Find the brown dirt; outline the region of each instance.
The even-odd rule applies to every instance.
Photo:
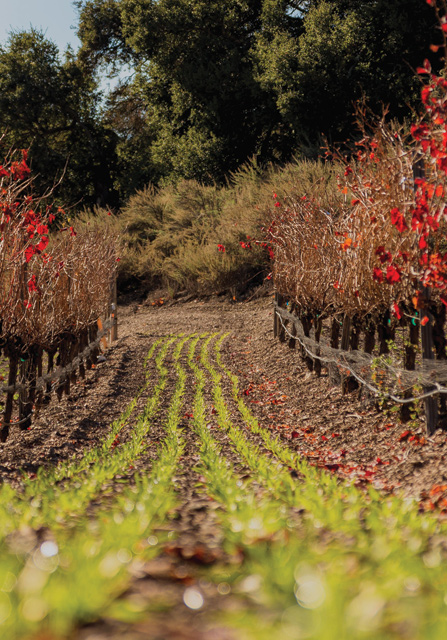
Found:
[[[19,485],[22,472],[33,475],[41,465],[53,465],[72,456],[82,456],[83,450],[98,443],[126,404],[134,397],[144,381],[143,360],[155,339],[171,333],[228,332],[222,351],[225,364],[239,376],[241,393],[260,423],[276,432],[287,445],[314,464],[360,486],[372,485],[385,493],[398,492],[417,497],[421,510],[447,510],[447,434],[440,430],[429,438],[424,435],[424,423],[407,427],[377,411],[374,407],[362,405],[357,393],[342,395],[325,374],[320,378],[309,372],[299,353],[273,338],[272,300],[270,296],[248,302],[236,303],[216,299],[158,306],[146,305],[121,307],[119,311],[119,339],[105,351],[106,360],[88,373],[86,379],[74,385],[71,397],[53,401],[37,418],[29,431],[21,432],[18,427],[13,428],[8,442],[0,446],[0,480]],[[197,483],[195,465],[198,460],[195,435],[186,430],[189,440],[185,452],[182,473],[175,480],[182,502],[172,526],[178,535],[175,544],[167,546],[164,556],[143,566],[127,596],[134,598],[159,598],[177,608],[175,618],[168,615],[152,618],[149,627],[144,622],[129,629],[118,623],[106,620],[78,631],[77,640],[115,638],[212,638],[228,640],[234,637],[229,630],[209,626],[202,614],[187,610],[181,601],[185,587],[199,580],[197,569],[220,560],[230,561],[222,551],[218,528],[215,524],[214,505],[194,488]],[[216,587],[202,580],[201,589],[217,608],[225,608],[225,595],[219,594]],[[239,473],[244,474],[246,470],[229,447],[225,434],[213,431]],[[149,436],[156,443],[161,435],[163,410],[161,406]],[[237,421],[228,382],[223,386]],[[143,457],[137,464],[141,467],[150,462]],[[136,411],[146,402],[143,396]]]

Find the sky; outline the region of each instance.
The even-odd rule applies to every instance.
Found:
[[[73,28],[77,26],[77,11],[71,0],[0,0],[0,44],[5,45],[10,30],[29,30],[30,26],[43,31],[48,39],[56,43],[62,53],[66,48],[67,44],[71,44],[76,51],[80,44]]]
[[[10,31],[27,30],[33,27],[44,32],[45,36],[57,45],[62,54],[69,43],[75,52],[80,47],[80,42],[76,35],[76,30],[78,22],[78,14],[72,0],[0,0],[0,46],[5,46]],[[116,77],[111,79],[103,77],[100,82],[100,88],[106,93],[116,86],[119,78],[123,79],[129,74],[124,67],[122,72]]]

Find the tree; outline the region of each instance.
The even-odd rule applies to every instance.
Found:
[[[128,61],[131,55],[137,72],[137,80],[144,89],[149,124],[154,136],[151,148],[152,164],[157,178],[175,180],[180,177],[197,178],[202,181],[222,180],[256,151],[263,124],[259,114],[263,109],[262,91],[253,76],[251,54],[255,34],[260,27],[261,3],[254,0],[161,0],[157,2],[91,0],[79,3],[81,11],[79,35],[83,43],[80,56],[92,64],[111,64],[115,60]]]
[[[114,185],[122,202],[126,200],[139,189],[143,186],[154,181],[155,173],[152,163],[151,146],[154,137],[148,121],[146,102],[136,83],[128,83],[124,82],[118,84],[108,96],[103,109],[102,123],[116,135],[116,167]]]
[[[321,134],[340,142],[352,133],[354,102],[365,96],[373,110],[380,112],[383,105],[389,105],[391,115],[401,118],[408,116],[418,99],[418,85],[413,70],[427,55],[430,45],[437,37],[434,12],[423,0],[283,0],[78,0],[80,15],[79,35],[82,42],[80,59],[92,68],[114,68],[121,63],[132,64],[135,71],[133,94],[143,100],[148,148],[144,161],[150,168],[153,181],[175,181],[181,178],[196,178],[203,182],[222,181],[232,171],[255,155],[263,161],[284,161],[307,147],[318,154]]]
[[[5,48],[0,48],[0,131],[7,131],[4,143],[9,143],[11,147],[29,148],[29,158],[34,171],[37,188],[41,191],[48,190],[64,173],[64,177],[55,195],[68,204],[81,201],[87,204],[104,203],[111,198],[111,172],[114,160],[114,134],[99,122],[99,95],[96,84],[90,72],[81,65],[70,49],[66,52],[64,62],[60,58],[58,48],[41,33],[35,29],[11,34]]]
[[[379,114],[386,105],[391,115],[397,118],[406,118],[419,103],[420,84],[414,71],[430,53],[430,45],[440,39],[435,12],[422,0],[310,0],[305,9],[301,32],[292,33],[286,25],[279,25],[269,31],[265,31],[258,40],[256,51],[259,81],[266,91],[275,96],[278,113],[289,133],[296,136],[296,143],[308,139],[317,141],[320,133],[332,140],[341,141],[352,134],[352,117],[355,102],[364,97],[373,111]]]

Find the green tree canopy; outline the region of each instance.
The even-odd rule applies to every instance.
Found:
[[[155,174],[153,169],[151,147],[153,140],[153,136],[147,115],[147,106],[145,98],[141,90],[136,83],[128,83],[124,82],[118,84],[108,96],[103,108],[102,121],[107,128],[114,132],[116,139],[116,168],[114,182],[114,186],[119,195],[121,202],[125,201],[139,189],[153,181]]]
[[[55,194],[68,205],[81,201],[87,204],[110,202],[111,173],[114,162],[114,134],[99,123],[98,113],[99,99],[96,84],[89,72],[78,61],[69,49],[62,62],[57,46],[36,29],[11,34],[5,47],[0,49],[0,131],[6,133],[3,143],[12,147],[29,148],[31,165],[36,176],[36,185],[41,191],[49,189],[65,171],[64,177]]]
[[[378,114],[387,106],[393,118],[408,117],[412,108],[419,107],[420,82],[414,71],[430,53],[430,44],[442,41],[434,10],[423,0],[311,0],[307,3],[301,31],[297,37],[281,25],[259,35],[256,51],[258,78],[263,88],[275,97],[278,112],[284,124],[297,135],[297,140],[317,140],[320,133],[334,140],[342,141],[352,133],[352,117],[355,102],[365,97],[370,108]]]
[[[143,102],[146,121],[144,163],[154,181],[174,181],[181,177],[210,181],[221,180],[254,154],[265,162],[272,160],[284,161],[308,147],[317,153],[321,134],[334,141],[341,141],[352,133],[354,102],[364,96],[377,113],[386,105],[394,117],[406,117],[418,103],[420,84],[413,71],[429,53],[429,45],[440,38],[433,9],[422,0],[203,0],[78,0],[80,15],[79,33],[82,43],[79,59],[93,68],[113,68],[122,63],[131,64],[135,71],[131,104],[137,94]]]
[[[175,180],[180,177],[195,178],[205,181],[222,180],[228,172],[235,169],[256,151],[264,129],[265,96],[253,74],[252,50],[256,35],[262,26],[262,4],[257,0],[164,0],[152,1],[130,0],[114,2],[107,0],[91,0],[79,3],[81,10],[79,35],[83,43],[80,54],[82,59],[92,64],[110,65],[117,59],[128,62],[131,55],[137,72],[137,81],[143,89],[147,106],[147,115],[153,135],[151,157],[155,178]]]

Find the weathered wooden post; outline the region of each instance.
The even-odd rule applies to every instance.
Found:
[[[367,318],[366,321],[365,331],[364,346],[364,351],[368,354],[372,354],[375,346],[375,338],[376,328],[375,323],[372,318]]]
[[[81,332],[79,340],[80,340],[80,347],[79,347],[81,354],[88,346],[88,329],[84,328]],[[86,374],[86,368],[84,358],[81,358],[79,366],[79,374],[82,379],[84,379]]]
[[[388,342],[394,340],[394,332],[391,326],[391,318],[390,311],[386,310],[385,312],[379,320],[378,326],[379,348],[379,355],[384,355],[388,354],[390,350],[389,347]]]
[[[13,400],[15,393],[13,390],[7,392],[3,414],[2,424],[0,434],[0,441],[5,443],[9,435],[11,421],[13,408]],[[18,367],[18,355],[16,349],[8,345],[5,349],[5,356],[9,358],[8,387],[12,387],[16,384]]]
[[[115,278],[113,283],[113,287],[111,308],[112,328],[111,326],[110,336],[111,342],[118,340],[118,328],[117,305],[117,279]]]
[[[279,305],[279,296],[278,292],[275,292],[273,310],[273,328],[274,338],[278,338],[278,318],[276,308],[277,310],[277,305]]]
[[[66,336],[61,336],[58,351],[58,356],[56,361],[56,365],[64,369],[67,362],[67,357],[68,345]],[[67,377],[65,372],[63,371],[58,381],[56,389],[56,394],[60,402],[67,382]]]
[[[279,341],[283,343],[286,341],[286,334],[284,326],[284,322],[282,318],[278,314],[277,322],[278,320],[278,333]],[[283,306],[284,301],[284,297],[282,295],[278,294],[278,306],[282,308]]]
[[[414,317],[409,322],[409,332],[408,341],[405,346],[404,368],[410,371],[415,370],[416,351],[419,339],[419,324]],[[401,418],[402,422],[407,422],[411,419],[411,415],[414,407],[413,403],[409,403],[402,404],[401,411]],[[404,398],[410,398],[412,394],[411,390],[407,389],[404,392]]]
[[[67,365],[71,365],[71,364],[77,356],[79,352],[79,342],[78,337],[73,334],[69,336],[70,343],[68,359]],[[71,391],[69,383],[76,383],[77,379],[77,375],[76,368],[73,368],[72,372],[68,377],[68,381],[66,391],[66,396],[70,395],[70,391]]]
[[[359,346],[361,330],[362,327],[361,322],[358,316],[354,316],[352,319],[352,328],[350,338],[350,349],[354,351],[358,350]]]
[[[295,322],[292,322],[291,332],[291,336],[289,339],[288,345],[290,349],[295,349],[296,347],[296,341],[297,331],[296,322],[298,321],[293,321]]]
[[[338,350],[339,346],[340,334],[340,323],[337,317],[335,315],[332,319],[331,328],[331,332],[330,345],[333,350]],[[330,363],[328,367],[330,380],[331,380],[332,384],[337,385],[339,382],[340,378],[337,366],[335,363]]]
[[[312,325],[312,316],[308,313],[301,313],[301,322],[304,334],[305,337],[310,338],[310,332]],[[314,360],[310,357],[308,353],[304,347],[302,347],[302,351],[305,363],[309,371],[313,371],[314,367]]]
[[[54,369],[54,360],[57,350],[56,346],[47,351],[47,374],[51,374]],[[51,393],[52,389],[52,384],[49,380],[46,384],[46,393],[44,402],[47,404],[50,402]]]
[[[89,358],[87,362],[87,369],[92,368],[92,364],[96,366],[98,357],[100,353],[100,349],[99,346],[95,346],[91,351]],[[89,327],[89,343],[96,341],[98,333],[98,323],[94,321]]]
[[[350,341],[351,324],[352,322],[351,317],[347,314],[344,315],[342,330],[341,343],[340,347],[342,351],[349,351]],[[344,395],[347,391],[347,384],[348,376],[342,372],[341,375],[341,386],[342,392]]]
[[[437,306],[434,312],[434,316],[433,337],[435,354],[437,360],[447,360],[447,340],[444,331],[444,326],[446,318],[446,306],[442,303]],[[440,403],[440,412],[443,418],[445,418],[447,411],[447,399],[445,394],[440,394],[439,405]]]
[[[31,426],[32,420],[32,414],[36,391],[36,380],[38,353],[38,348],[34,346],[27,350],[26,355],[20,358],[20,370],[19,381],[23,386],[19,392],[19,426],[21,430],[26,430]]]
[[[434,352],[433,329],[434,323],[433,316],[430,312],[429,305],[431,293],[429,288],[421,285],[422,310],[420,310],[421,328],[422,356],[424,361],[429,361],[434,359]],[[432,395],[424,399],[427,431],[429,436],[436,430],[438,419],[438,398]],[[425,178],[425,171],[423,158],[421,155],[413,165],[414,189],[415,193],[417,190],[416,180]],[[433,386],[428,385],[423,387],[424,393],[434,390]],[[428,320],[423,321],[424,317]]]
[[[317,356],[314,360],[314,370],[318,378],[321,376],[322,363],[319,357],[321,352],[320,345],[320,341],[323,323],[321,314],[316,313],[314,322],[315,326],[315,342],[317,343],[316,350],[316,356]]]
[[[423,360],[428,361],[434,360],[435,357],[434,352],[433,329],[434,319],[429,309],[430,291],[428,287],[422,287],[422,292],[423,308],[421,311],[421,331],[422,353]],[[438,419],[438,399],[434,394],[424,399],[427,431],[428,435],[433,434],[437,427]],[[424,393],[432,391],[436,388],[432,385],[424,385],[423,388]]]

